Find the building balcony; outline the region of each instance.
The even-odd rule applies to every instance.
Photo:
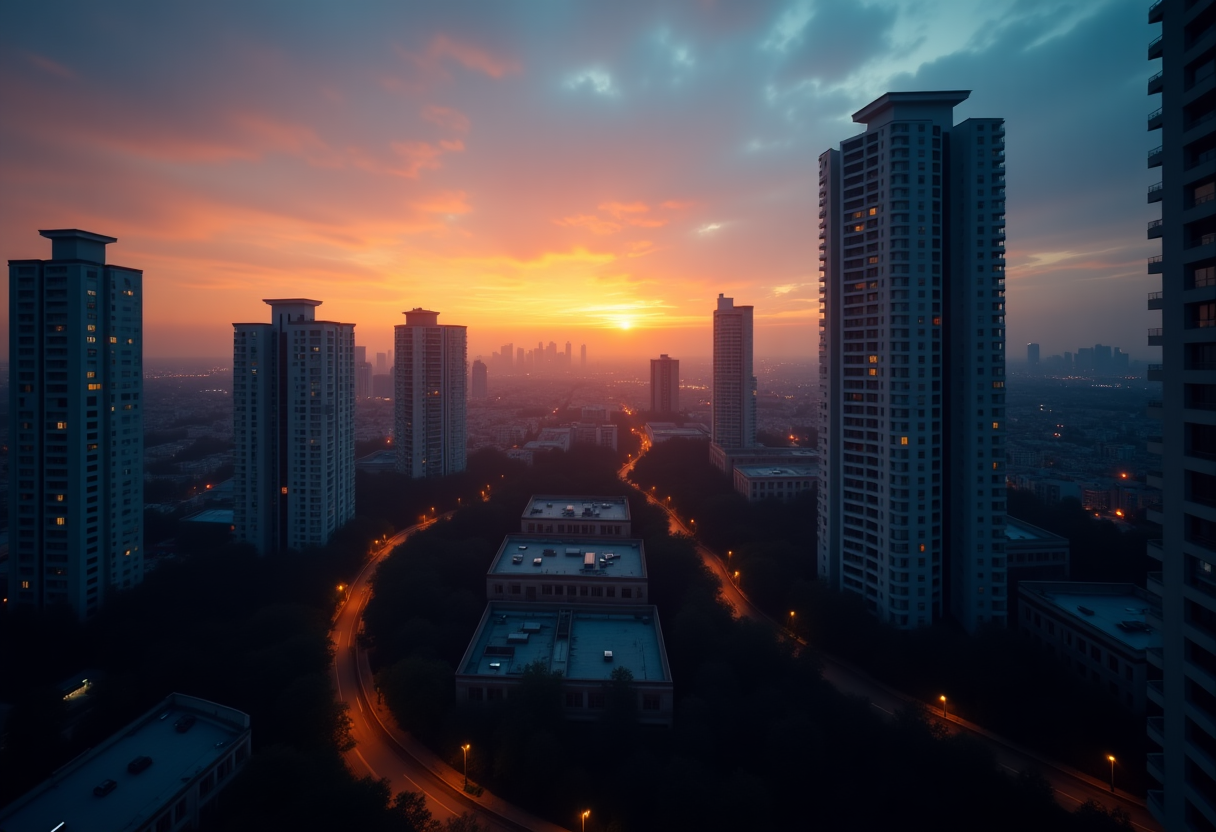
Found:
[[[1146,805],[1150,812],[1157,821],[1163,825],[1166,820],[1166,815],[1164,797],[1164,791],[1161,789],[1151,789],[1147,791],[1146,800]]]
[[[1151,4],[1148,11],[1148,22],[1151,24],[1161,22],[1163,18],[1163,4],[1162,0],[1157,0]]]
[[[1147,346],[1163,346],[1163,328],[1152,328],[1147,330]]]
[[[1148,80],[1147,87],[1148,94],[1154,94],[1161,93],[1163,88],[1163,71],[1155,74]]]
[[[1163,593],[1162,571],[1153,571],[1146,573],[1146,587],[1148,591],[1160,597]]]
[[[1164,668],[1164,650],[1160,647],[1151,647],[1146,649],[1146,657],[1148,664],[1159,669]]]
[[[1163,146],[1159,146],[1148,151],[1148,160],[1147,165],[1149,169],[1161,166],[1163,154]]]
[[[1164,746],[1164,718],[1160,716],[1155,717],[1151,717],[1147,719],[1147,734],[1151,740],[1161,746]]]
[[[1158,705],[1164,707],[1164,699],[1163,682],[1159,679],[1149,679],[1146,684],[1146,690],[1149,699]],[[1160,781],[1164,782],[1164,777],[1160,775],[1155,775]]]
[[[1150,131],[1160,129],[1163,124],[1163,118],[1162,109],[1158,108],[1157,110],[1149,114],[1147,120],[1147,129]]]
[[[1147,274],[1161,274],[1163,270],[1163,255],[1156,255],[1147,259]]]
[[[1146,417],[1153,419],[1163,419],[1163,403],[1159,400],[1151,400],[1147,403],[1146,410]]]
[[[1148,222],[1147,227],[1147,239],[1158,239],[1162,237],[1163,229],[1163,219],[1157,219]]]
[[[1149,186],[1147,193],[1147,202],[1150,203],[1161,202],[1163,195],[1163,186],[1162,181]]]
[[[1163,486],[1163,476],[1161,471],[1148,471],[1146,474],[1146,484],[1151,488],[1161,489]]]
[[[1164,381],[1164,364],[1150,364],[1147,368],[1146,378],[1150,381]]]
[[[1161,58],[1163,53],[1162,36],[1159,36],[1152,40],[1148,46],[1147,55],[1147,59],[1150,60]]]
[[[1149,454],[1160,456],[1163,454],[1163,437],[1159,436],[1148,436],[1146,442],[1146,449]]]
[[[1163,525],[1164,521],[1161,504],[1156,504],[1145,507],[1145,519],[1158,525]],[[1153,541],[1149,541],[1147,548],[1147,553],[1151,557],[1155,557],[1160,561],[1164,556],[1161,539]]]
[[[1149,292],[1147,298],[1147,309],[1150,311],[1163,309],[1163,292],[1159,291],[1157,292]]]

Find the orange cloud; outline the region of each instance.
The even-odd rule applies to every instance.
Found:
[[[599,204],[599,210],[605,211],[614,217],[622,219],[631,214],[644,213],[649,211],[648,206],[640,202],[627,203],[613,202]]]
[[[441,127],[461,133],[467,132],[470,123],[468,117],[456,110],[435,105],[429,105],[421,112],[422,118]]]
[[[468,69],[481,71],[492,78],[498,78],[520,71],[519,63],[511,60],[499,58],[480,48],[467,43],[460,43],[444,35],[438,35],[429,44],[427,55],[435,59],[451,58]]]
[[[557,225],[567,227],[582,227],[596,234],[610,234],[615,233],[623,228],[620,224],[591,215],[576,215],[552,221]]]

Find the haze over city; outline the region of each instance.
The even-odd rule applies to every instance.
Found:
[[[956,117],[1000,115],[1010,124],[1008,238],[1008,343],[1040,342],[1045,356],[1096,342],[1119,344],[1142,360],[1148,350],[1125,334],[1143,329],[1146,206],[1122,197],[1131,183],[1146,182],[1142,67],[1145,30],[1136,2],[1024,3],[702,3],[360,5],[356,10],[314,4],[285,15],[279,7],[229,3],[170,9],[153,5],[7,4],[0,13],[0,93],[13,117],[0,124],[0,245],[11,258],[41,256],[30,228],[81,227],[118,236],[111,260],[147,270],[146,357],[225,356],[231,348],[231,321],[261,319],[262,297],[322,297],[325,318],[356,323],[359,343],[384,352],[402,311],[420,305],[442,312],[441,322],[470,326],[470,356],[541,340],[587,344],[592,360],[709,354],[708,314],[718,291],[755,305],[757,356],[808,356],[816,340],[815,156],[858,130],[849,114],[887,90],[974,88]]]

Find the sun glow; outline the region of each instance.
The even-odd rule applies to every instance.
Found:
[[[623,330],[630,330],[633,324],[632,320],[625,318],[627,319],[621,319],[618,323],[619,328]]]

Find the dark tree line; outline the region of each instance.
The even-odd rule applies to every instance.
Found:
[[[1144,782],[1143,762],[1148,749],[1142,720],[1066,669],[1011,621],[1012,630],[992,629],[970,637],[947,623],[911,632],[898,631],[872,618],[855,594],[841,593],[815,580],[817,510],[814,493],[805,493],[786,506],[773,501],[750,506],[732,490],[729,480],[709,464],[707,443],[672,441],[653,448],[634,466],[633,480],[677,508],[681,517],[696,519],[697,538],[718,553],[734,552],[729,559],[749,597],[775,619],[786,623],[789,611],[795,611],[794,626],[813,646],[864,669],[878,679],[924,702],[934,702],[944,693],[962,716],[1100,778],[1104,776],[1107,752],[1120,759],[1120,779],[1133,791]],[[1010,512],[1073,541],[1074,580],[1123,580],[1137,569],[1143,583],[1144,535],[1118,532],[1112,523],[1097,520],[1074,504],[1050,508],[1011,489]]]
[[[459,768],[462,744],[470,743],[469,776],[498,794],[566,826],[577,823],[579,810],[594,807],[587,829],[690,828],[716,830],[784,828],[1025,829],[1116,829],[1122,825],[1094,806],[1070,815],[1056,804],[1045,781],[1033,775],[1014,780],[1001,773],[985,748],[963,737],[942,737],[912,708],[893,727],[878,720],[869,704],[842,696],[824,681],[811,650],[796,655],[765,626],[733,619],[718,597],[718,588],[688,540],[667,535],[666,516],[634,493],[630,497],[635,536],[645,538],[652,600],[657,605],[676,688],[675,724],[671,729],[639,725],[624,674],[606,684],[607,706],[597,722],[564,720],[559,680],[542,667],[528,667],[515,694],[500,702],[458,706],[451,677],[485,606],[484,575],[503,535],[515,529],[531,493],[622,494],[609,460],[571,453],[503,478],[488,502],[465,507],[453,518],[411,538],[382,564],[365,617],[366,641],[375,656],[378,684],[401,723]],[[688,477],[689,489],[702,487],[699,474]],[[782,531],[763,541],[776,547]]]

